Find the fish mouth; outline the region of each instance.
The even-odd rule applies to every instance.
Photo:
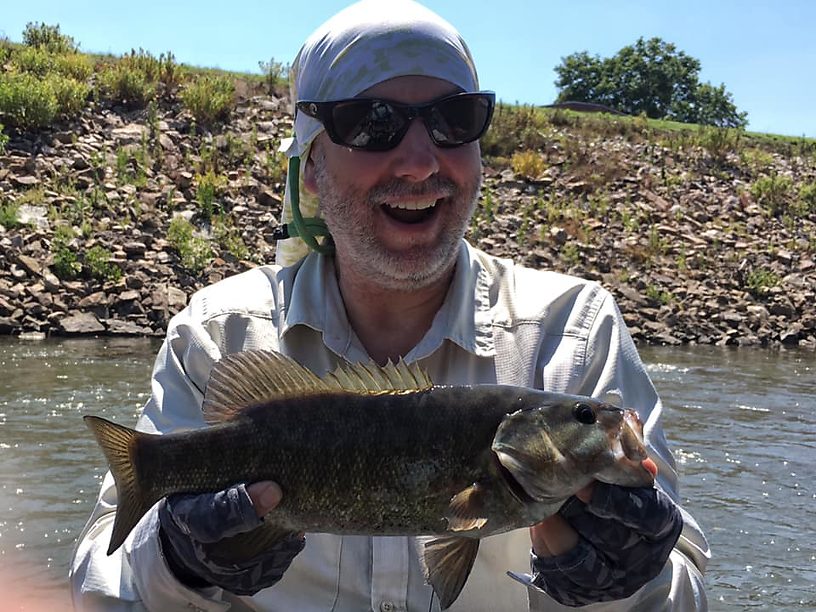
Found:
[[[637,413],[630,409],[621,410],[621,417],[617,425],[609,428],[607,432],[614,461],[610,467],[595,475],[597,479],[604,482],[626,486],[650,486],[654,484],[654,473],[644,466],[644,460],[648,459],[643,437],[643,425]]]
[[[622,451],[627,458],[631,460],[641,461],[647,458],[647,455],[643,438],[643,424],[635,410],[628,409],[624,411],[624,417],[621,429],[620,440]]]

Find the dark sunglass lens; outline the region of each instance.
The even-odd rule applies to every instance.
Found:
[[[332,111],[332,119],[335,133],[343,143],[349,146],[377,150],[382,150],[390,148],[398,144],[408,120],[405,114],[386,102],[379,100],[352,100],[336,104]]]
[[[455,96],[441,101],[433,107],[431,118],[431,130],[434,140],[441,145],[455,145],[475,141],[485,129],[490,116],[491,102],[488,97],[476,95],[468,96]]]

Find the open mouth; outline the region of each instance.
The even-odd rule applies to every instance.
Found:
[[[635,461],[641,461],[647,457],[643,441],[643,426],[636,412],[632,410],[624,410],[624,421],[620,435],[620,442],[624,455],[629,459]]]
[[[410,224],[418,224],[428,220],[435,214],[439,200],[432,200],[428,201],[422,201],[389,203],[381,205],[381,209],[389,218],[401,223]]]

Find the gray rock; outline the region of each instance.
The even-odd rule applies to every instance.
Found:
[[[29,275],[33,277],[39,277],[42,271],[42,263],[34,258],[24,255],[19,255],[17,259],[19,264],[27,273]]]
[[[115,335],[140,336],[151,334],[149,328],[142,327],[133,322],[116,319],[108,319],[105,321],[108,333]]]
[[[63,333],[70,334],[92,334],[104,332],[106,328],[97,318],[94,314],[86,312],[79,312],[63,318],[60,322],[60,328]]]

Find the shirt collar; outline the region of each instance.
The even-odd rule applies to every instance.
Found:
[[[492,311],[490,305],[490,279],[475,250],[463,239],[457,254],[455,273],[445,300],[424,337],[405,357],[408,362],[424,358],[436,351],[446,339],[477,356],[490,357],[495,354]],[[280,276],[283,280],[284,298],[281,336],[297,325],[304,325],[321,333],[325,345],[335,353],[351,360],[366,360],[367,356],[350,326],[336,279],[333,257],[311,253],[297,265],[282,269]]]

